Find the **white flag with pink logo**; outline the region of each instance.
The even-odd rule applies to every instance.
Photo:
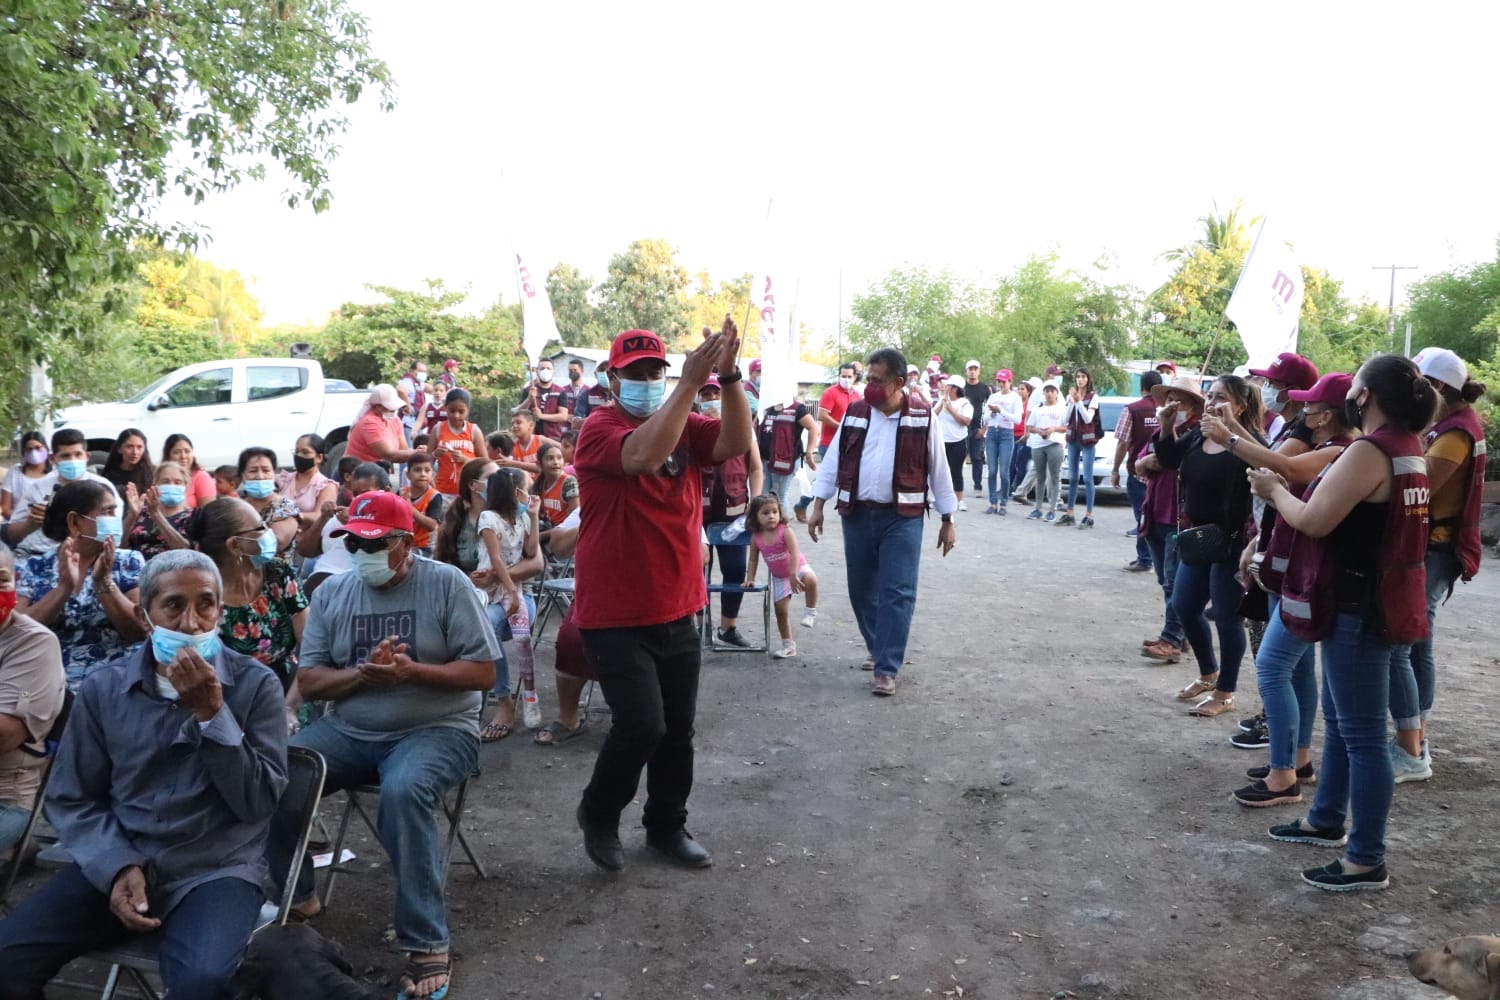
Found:
[[[1304,296],[1304,281],[1301,268],[1287,243],[1272,235],[1267,218],[1261,225],[1224,314],[1234,322],[1252,367],[1267,364],[1282,352],[1296,352],[1300,312]]]
[[[540,359],[541,353],[549,342],[561,339],[546,290],[543,277],[532,274],[519,253],[515,257],[517,282],[521,298],[523,323],[522,346],[530,364],[535,366]]]
[[[796,365],[799,355],[795,335],[789,328],[787,313],[791,306],[790,288],[784,288],[771,273],[757,275],[751,288],[751,304],[758,314],[760,322],[760,355],[762,367],[759,395],[762,408],[794,402],[797,393]]]

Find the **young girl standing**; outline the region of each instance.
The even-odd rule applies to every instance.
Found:
[[[753,586],[759,559],[763,558],[771,578],[772,595],[778,627],[782,640],[782,648],[772,655],[778,658],[788,658],[797,654],[796,645],[791,636],[789,613],[791,599],[794,593],[805,593],[806,611],[801,621],[802,627],[813,628],[816,621],[817,580],[795,539],[781,519],[778,499],[772,495],[761,495],[752,500],[747,515],[747,522],[754,532],[750,540],[750,551],[744,586]]]
[[[536,457],[542,471],[532,487],[532,494],[538,504],[540,519],[540,528],[544,540],[551,530],[561,524],[578,507],[578,486],[575,477],[565,472],[563,449],[557,442],[547,440],[541,446]]]
[[[516,469],[500,469],[491,476],[486,490],[485,507],[478,519],[479,546],[475,578],[477,583],[488,590],[492,604],[510,603],[505,609],[514,644],[522,691],[522,721],[530,730],[541,726],[540,708],[535,686],[530,624],[535,611],[530,596],[519,592],[510,578],[509,570],[535,557],[538,551],[538,510],[531,504],[525,474]],[[496,692],[502,697],[509,692]]]
[[[474,459],[485,455],[484,435],[478,425],[468,420],[471,404],[471,396],[465,389],[452,389],[446,393],[444,404],[446,419],[436,424],[434,447],[436,460],[435,471],[435,486],[450,505],[460,494],[459,477],[465,465]]]

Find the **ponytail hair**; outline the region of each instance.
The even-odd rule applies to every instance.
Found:
[[[1429,381],[1433,383],[1444,403],[1451,407],[1460,402],[1466,403],[1471,405],[1486,393],[1486,385],[1469,378],[1461,389],[1456,389],[1446,383]]]
[[[482,457],[472,459],[463,466],[460,472],[457,496],[447,508],[435,541],[433,560],[454,565],[458,565],[458,539],[468,516],[473,484],[480,478],[485,468],[494,463],[489,458]]]
[[[1381,354],[1372,358],[1361,367],[1356,378],[1362,381],[1386,418],[1397,426],[1413,433],[1421,432],[1430,423],[1437,409],[1439,398],[1438,391],[1409,358],[1395,354]]]

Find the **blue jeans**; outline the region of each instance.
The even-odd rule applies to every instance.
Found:
[[[0,853],[18,844],[23,834],[30,817],[31,810],[11,805],[0,803]]]
[[[1429,715],[1435,699],[1435,662],[1433,653],[1432,636],[1437,608],[1451,593],[1454,584],[1461,576],[1462,567],[1457,555],[1451,548],[1431,548],[1425,557],[1427,612],[1430,636],[1407,647],[1399,647],[1390,664],[1391,711],[1399,730],[1422,729],[1422,723]]]
[[[1233,558],[1206,566],[1178,565],[1171,600],[1199,665],[1200,675],[1205,676],[1218,673],[1217,692],[1233,693],[1236,689],[1238,675],[1247,644],[1247,637],[1239,611],[1244,592],[1236,578],[1238,550]],[[1214,611],[1214,623],[1220,645],[1220,658],[1216,662],[1208,620],[1204,613],[1211,597]]]
[[[989,428],[986,433],[984,441],[985,451],[985,461],[988,467],[988,486],[989,502],[991,506],[1007,507],[1012,488],[1012,461],[1015,444],[1014,432],[1008,428]]]
[[[856,505],[843,514],[842,523],[849,597],[868,654],[874,659],[874,674],[896,676],[903,662],[915,605],[923,527],[922,517],[903,517],[893,509],[871,509]]]
[[[1006,492],[1013,492],[1014,486],[1023,482],[1032,464],[1030,447],[1025,443],[1026,438],[1015,439],[1010,471],[1010,480],[1013,489]]]
[[[1295,768],[1296,749],[1310,747],[1318,700],[1314,643],[1299,639],[1284,627],[1279,616],[1279,595],[1269,595],[1269,619],[1255,662],[1256,672],[1270,739],[1270,767],[1277,769]]]
[[[968,433],[967,444],[968,459],[971,469],[973,492],[977,495],[981,495],[983,488],[983,472],[987,452],[985,435],[975,436],[973,429]]]
[[[1155,564],[1152,551],[1148,543],[1146,531],[1141,530],[1141,517],[1147,490],[1147,485],[1134,476],[1127,475],[1125,479],[1126,492],[1133,511],[1133,522],[1138,531],[1136,538],[1136,561],[1143,566],[1150,566]]]
[[[93,887],[75,864],[59,872],[25,900],[0,925],[0,1000],[41,1000],[45,985],[72,959],[136,938],[110,910],[108,896]],[[216,1000],[229,995],[228,986],[246,948],[264,898],[261,888],[236,878],[219,878],[191,889],[165,917],[157,935],[161,977],[170,997],[192,1000]]]
[[[795,470],[786,474],[778,474],[771,472],[768,467],[765,473],[768,493],[777,497],[779,503],[784,511],[788,508],[788,500],[791,486],[796,474]]]
[[[1096,445],[1085,446],[1076,442],[1068,442],[1067,447],[1070,487],[1067,507],[1070,511],[1076,502],[1081,476],[1085,484],[1086,504],[1086,512],[1091,515],[1094,507],[1096,488],[1094,473]]]
[[[1152,523],[1144,533],[1158,581],[1163,591],[1165,606],[1165,614],[1161,637],[1179,648],[1183,645],[1185,633],[1173,605],[1172,598],[1178,565],[1175,527],[1169,524]]]
[[[394,923],[397,946],[405,951],[425,953],[446,951],[449,942],[443,879],[445,845],[434,814],[442,808],[441,797],[473,773],[477,765],[478,741],[474,734],[460,729],[433,726],[417,729],[397,740],[376,742],[355,739],[337,731],[328,719],[317,721],[291,738],[288,743],[322,753],[328,765],[324,796],[351,786],[378,783],[381,789],[376,820],[378,839],[390,859],[396,884]],[[297,831],[289,820],[279,813],[273,824],[268,854],[274,876],[279,877],[289,862]],[[307,899],[314,890],[312,858],[307,856],[298,877],[296,899]]]
[[[490,604],[485,605],[487,617],[498,639],[502,643],[513,640],[513,634],[506,616],[504,604]],[[502,644],[500,657],[495,661],[496,671],[496,681],[491,691],[498,698],[510,697],[512,690],[506,655]],[[534,622],[536,617],[535,603],[532,597],[523,590],[522,599],[528,611],[528,620]]]
[[[715,545],[714,550],[724,584],[743,584],[747,567],[748,545]],[[742,592],[731,591],[721,593],[721,613],[723,618],[732,620],[738,617],[744,596]]]
[[[1356,865],[1378,865],[1384,861],[1386,825],[1395,783],[1389,754],[1386,718],[1389,707],[1388,667],[1392,654],[1402,648],[1385,642],[1379,625],[1356,614],[1339,613],[1329,636],[1321,642],[1323,673],[1322,699],[1325,722],[1325,740],[1320,781],[1306,822],[1317,829],[1344,828],[1346,819],[1350,820],[1345,858]]]

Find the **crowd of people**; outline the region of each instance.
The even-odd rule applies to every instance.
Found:
[[[47,816],[74,861],[0,922],[0,996],[35,996],[68,959],[136,932],[161,931],[163,976],[175,996],[217,996],[242,952],[266,876],[285,876],[297,834],[275,816],[290,744],[316,750],[328,764],[328,791],[379,781],[378,835],[396,870],[395,937],[407,954],[402,996],[443,997],[451,969],[436,808],[477,766],[479,747],[527,729],[538,746],[558,746],[583,731],[582,690],[597,680],[613,721],[576,811],[589,858],[609,872],[625,866],[618,824],[646,772],[646,843],[682,866],[706,867],[713,859],[686,829],[702,633],[728,648],[749,646],[737,618],[764,565],[784,659],[798,656],[791,603],[802,596],[801,628],[817,627],[819,580],[809,558],[823,534],[828,500],[841,517],[847,587],[875,696],[894,696],[914,614],[924,520],[935,511],[942,555],[952,550],[967,488],[992,516],[1032,494],[1031,521],[1093,528],[1095,451],[1105,436],[1098,389],[1086,369],[1019,381],[1004,367],[986,385],[977,359],[949,378],[934,355],[925,376],[893,347],[844,364],[817,401],[760,399],[759,362],[739,370],[739,332],[730,318],[683,360],[672,389],[663,341],[648,330],[621,333],[589,383],[575,361],[561,384],[543,359],[503,428],[485,434],[453,358],[433,384],[422,361],[367,395],[336,468],[316,433],[292,441],[288,468],[271,446],[246,447],[234,466],[200,469],[186,433],[163,441],[158,462],[140,430],[123,431],[97,475],[78,431],[26,434],[0,495],[0,858],[11,858],[44,780]],[[1431,777],[1427,724],[1436,689],[1430,631],[1443,598],[1476,572],[1485,439],[1472,405],[1484,391],[1453,352],[1430,348],[1415,359],[1378,355],[1354,373],[1322,373],[1293,353],[1244,377],[1180,378],[1170,361],[1149,372],[1115,428],[1114,484],[1125,465],[1137,554],[1126,571],[1155,572],[1163,597],[1162,627],[1140,649],[1156,664],[1192,657],[1199,675],[1176,694],[1205,719],[1231,712],[1248,647],[1265,710],[1234,734],[1235,746],[1270,750],[1234,798],[1249,807],[1298,804],[1314,778],[1311,747],[1320,649],[1325,736],[1318,789],[1305,818],[1269,830],[1275,840],[1346,847],[1340,858],[1303,876],[1320,889],[1386,886],[1384,826],[1394,784]],[[574,581],[554,644],[558,718],[543,725],[536,683],[536,583],[551,576]],[[320,911],[309,860],[296,877],[295,915],[308,920]],[[704,577],[715,563],[722,583],[716,624]]]

